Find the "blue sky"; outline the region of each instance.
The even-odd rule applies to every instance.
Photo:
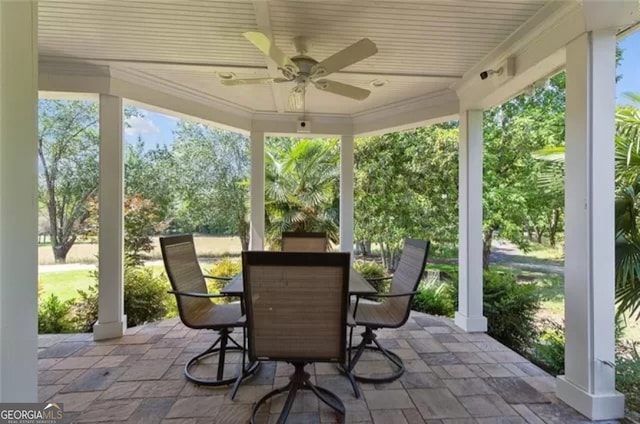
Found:
[[[172,143],[173,139],[173,132],[179,119],[150,111],[142,110],[145,116],[144,118],[131,120],[129,122],[131,128],[127,128],[125,137],[128,142],[134,142],[140,135],[144,141],[147,148],[150,149],[154,148],[158,145],[167,145]],[[618,44],[623,50],[623,57],[617,73],[623,77],[617,84],[616,89],[616,98],[618,104],[628,103],[622,94],[626,92],[640,93],[640,31],[637,31],[623,40]]]
[[[616,98],[618,104],[628,103],[624,97],[623,93],[627,92],[640,93],[640,31],[637,31],[626,38],[619,43],[619,47],[623,49],[622,58],[622,62],[617,73],[622,75],[622,79],[617,83],[616,92]]]

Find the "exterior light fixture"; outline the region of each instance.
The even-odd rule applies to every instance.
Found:
[[[387,80],[375,79],[371,81],[370,81],[369,85],[374,88],[379,88],[385,86],[388,82]]]
[[[229,80],[234,78],[235,76],[236,75],[232,72],[218,72],[217,75],[220,79],[225,80]]]

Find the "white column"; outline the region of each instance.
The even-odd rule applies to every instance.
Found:
[[[37,402],[37,290],[38,268],[37,237],[38,212],[37,189],[37,143],[38,137],[37,94],[37,2],[12,2],[0,1],[0,104],[0,402]]]
[[[339,229],[340,233],[340,250],[343,252],[352,252],[354,241],[354,137],[351,135],[347,136],[345,135],[341,137],[340,157],[340,208],[339,215],[340,225]]]
[[[99,308],[98,321],[94,326],[94,339],[98,340],[121,337],[126,329],[126,318],[124,311],[124,211],[123,109],[122,99],[115,96],[100,94],[100,170],[99,193]]]
[[[264,153],[265,136],[263,132],[252,131],[250,135],[251,174],[250,189],[250,235],[249,250],[264,250],[265,221],[265,176]]]
[[[557,379],[557,396],[591,419],[602,420],[623,417],[624,397],[615,391],[615,377],[614,304],[614,169],[615,53],[616,43],[615,30],[602,30],[583,34],[567,46],[566,131],[565,223],[565,319],[566,325],[565,374]]]
[[[483,303],[482,232],[483,224],[482,205],[483,173],[483,111],[461,109],[459,123],[459,254],[459,306],[455,316],[456,325],[468,332],[483,332],[487,330],[487,321],[483,314]]]

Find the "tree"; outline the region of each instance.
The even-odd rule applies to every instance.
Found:
[[[39,100],[39,127],[38,154],[40,171],[39,182],[39,200],[46,208],[49,221],[50,236],[55,262],[65,262],[67,254],[75,242],[78,234],[82,229],[89,215],[87,208],[87,200],[96,194],[98,186],[98,111],[96,103],[87,101],[63,101]]]
[[[383,136],[356,140],[355,159],[355,213],[356,239],[376,243],[381,247],[383,263],[388,269],[394,269],[402,240],[407,237],[428,238],[437,242],[441,245],[454,244],[457,232],[458,164],[457,156],[458,130],[454,125],[446,124],[421,128],[411,131],[387,134]]]
[[[124,251],[125,261],[127,265],[135,267],[143,265],[146,253],[150,252],[153,248],[153,243],[151,237],[166,229],[168,223],[162,220],[160,209],[149,199],[144,199],[141,195],[125,196],[124,207]],[[95,198],[91,198],[88,202],[87,209],[89,214],[83,235],[92,240],[97,240],[99,232],[99,201]]]
[[[340,155],[337,140],[309,139],[298,140],[291,138],[278,138],[268,140],[265,156],[265,230],[267,242],[272,248],[278,246],[282,231],[325,231],[332,242],[337,243],[339,239],[338,231],[339,211],[339,166]]]
[[[550,192],[539,185],[538,181],[543,172],[542,166],[536,159],[533,153],[545,147],[562,145],[564,138],[564,104],[565,74],[560,73],[549,80],[547,86],[535,89],[530,95],[521,95],[497,107],[485,112],[484,127],[485,152],[484,156],[483,201],[483,268],[488,269],[492,243],[495,233],[512,242],[522,249],[528,249],[529,240],[524,233],[527,226],[536,225],[540,228],[541,223],[547,222],[546,231],[557,232],[561,215],[560,210],[563,203],[563,190]]]
[[[173,158],[170,150],[164,146],[145,151],[143,139],[138,138],[137,142],[127,145],[125,156],[125,196],[130,198],[134,196],[139,196],[152,202],[158,210],[158,214],[162,221],[166,220],[172,216],[175,196],[175,179],[172,173],[173,166]]]
[[[198,123],[180,121],[175,132],[175,141],[172,151],[174,165],[173,178],[175,182],[176,202],[176,219],[182,226],[198,230],[204,225],[209,229],[215,229],[239,235],[243,249],[247,250],[249,241],[248,208],[248,187],[246,183],[249,176],[249,141],[244,135],[221,130]]]

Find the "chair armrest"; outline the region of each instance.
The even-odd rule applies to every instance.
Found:
[[[412,292],[401,293],[393,294],[379,294],[375,295],[378,297],[387,298],[399,297],[416,295],[420,293],[419,291],[414,291]]]
[[[376,297],[381,298],[390,298],[416,295],[420,293],[419,291],[415,291],[411,292],[392,294],[375,294]],[[356,302],[353,311],[353,318],[355,319],[357,312],[358,307],[360,298],[363,297],[372,296],[368,294],[366,295],[360,295],[356,294]]]
[[[348,314],[347,315],[347,320],[346,325],[349,327],[356,327],[357,325],[355,321],[354,317]]]
[[[374,282],[388,280],[394,278],[391,276],[388,276],[384,277],[376,277],[364,278],[369,282]]]
[[[233,277],[227,277],[208,275],[203,275],[204,278],[210,279],[214,279],[224,281],[231,281]]]
[[[182,296],[202,298],[215,298],[236,297],[242,297],[239,295],[215,294],[209,293],[204,293],[186,292],[172,290],[168,291],[169,294],[173,294],[178,296]]]

